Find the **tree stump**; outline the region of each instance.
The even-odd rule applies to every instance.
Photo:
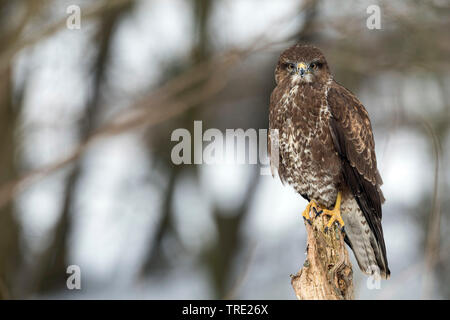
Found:
[[[300,271],[295,275],[291,275],[291,283],[296,295],[299,300],[347,300],[354,299],[354,292],[352,275],[352,267],[344,240],[344,235],[335,224],[325,234],[324,230],[329,218],[324,215],[315,218],[312,212],[311,225],[305,221],[307,233],[307,257]]]

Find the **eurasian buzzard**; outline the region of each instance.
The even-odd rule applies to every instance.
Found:
[[[310,213],[313,211],[331,216],[328,227],[337,221],[345,233],[345,240],[352,250],[362,271],[367,274],[377,274],[384,278],[388,278],[390,274],[388,265],[381,221],[384,198],[380,187],[382,180],[377,167],[374,140],[368,113],[355,95],[334,80],[324,56],[317,47],[297,44],[284,51],[280,56],[275,72],[276,87],[271,94],[269,122],[270,131],[278,133],[278,141],[274,142],[274,135],[269,135],[269,153],[273,143],[278,145],[278,155],[271,154],[271,165],[277,164],[279,177],[310,202],[303,213],[303,217],[310,223]]]

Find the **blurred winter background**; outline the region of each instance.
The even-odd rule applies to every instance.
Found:
[[[0,297],[5,298],[63,298],[203,299],[218,298],[253,299],[295,299],[288,275],[298,272],[305,258],[305,230],[301,214],[307,202],[273,177],[260,174],[260,165],[175,165],[171,162],[172,130],[184,127],[193,133],[193,120],[203,120],[203,129],[267,129],[269,96],[274,86],[273,72],[280,51],[296,42],[314,43],[324,50],[336,79],[358,95],[371,116],[386,200],[383,221],[392,278],[371,291],[366,279],[355,265],[354,274],[357,299],[450,298],[449,216],[450,152],[450,5],[446,0],[424,1],[207,0],[0,0]],[[66,289],[66,267],[78,264],[82,275],[82,291]],[[368,5],[380,6],[381,29],[369,30],[366,25]],[[75,4],[81,8],[81,29],[67,29],[68,7]]]

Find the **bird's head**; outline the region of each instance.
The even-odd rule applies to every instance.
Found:
[[[306,83],[317,84],[326,83],[330,77],[328,65],[324,56],[320,50],[314,46],[297,44],[285,50],[280,56],[275,72],[275,79],[277,84],[283,81],[288,81],[293,85],[299,84],[303,82]]]

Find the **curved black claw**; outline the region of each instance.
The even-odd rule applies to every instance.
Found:
[[[313,212],[314,210],[315,217],[319,217],[321,213],[322,215],[323,211],[324,210],[317,211],[317,210],[314,206],[313,208]]]
[[[312,226],[312,223],[310,219],[305,219],[307,218],[303,217],[304,220],[308,222],[308,224]]]
[[[327,233],[329,229],[328,227],[329,226],[325,227],[324,232],[325,233]]]

